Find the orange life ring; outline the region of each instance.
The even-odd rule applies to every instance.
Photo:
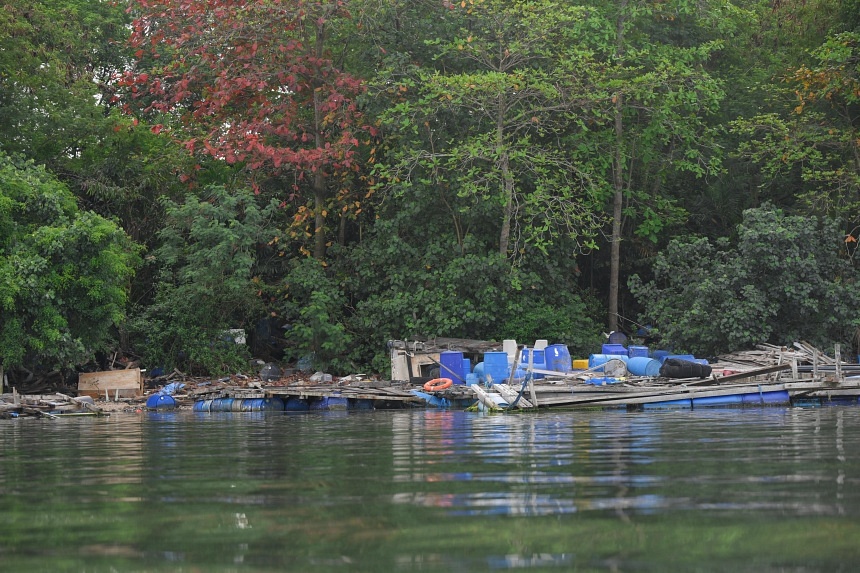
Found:
[[[438,378],[429,381],[423,385],[424,391],[431,392],[445,390],[453,385],[453,381],[448,378]]]

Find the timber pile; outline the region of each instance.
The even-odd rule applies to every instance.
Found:
[[[47,395],[21,395],[14,390],[10,393],[0,395],[0,418],[5,419],[23,417],[33,417],[54,419],[60,416],[77,415],[104,415],[103,409],[95,405],[91,399],[74,397],[59,393]]]

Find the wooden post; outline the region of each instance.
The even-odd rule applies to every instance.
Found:
[[[834,349],[836,376],[837,383],[841,384],[843,381],[841,363],[841,345],[837,342]]]
[[[793,380],[798,380],[799,376],[797,358],[796,356],[793,356],[791,361],[791,365],[792,373]]]
[[[813,381],[817,380],[818,378],[818,351],[817,349],[813,351]]]

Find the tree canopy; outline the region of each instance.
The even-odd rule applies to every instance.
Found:
[[[221,338],[231,328],[245,328],[256,357],[348,370],[386,371],[388,339],[427,336],[503,339],[553,338],[583,355],[595,350],[604,332],[652,324],[666,345],[707,353],[801,337],[822,345],[860,340],[854,313],[860,214],[860,60],[856,0],[785,1],[511,0],[130,0],[125,3],[71,0],[7,1],[0,15],[0,110],[0,358],[4,367],[77,367],[110,348],[152,367],[173,365],[197,372],[245,369],[247,355]]]

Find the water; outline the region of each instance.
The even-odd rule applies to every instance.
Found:
[[[0,571],[149,572],[365,572],[496,571],[500,570],[648,572],[679,571],[821,572],[854,571],[860,548],[860,407],[627,413],[619,411],[492,415],[432,410],[292,414],[276,413],[148,413],[54,420],[18,419],[0,423]]]

